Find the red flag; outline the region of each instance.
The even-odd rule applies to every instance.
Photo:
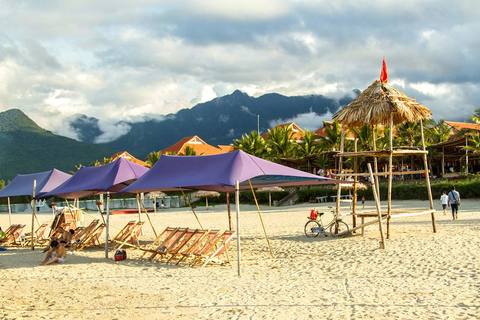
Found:
[[[381,72],[380,78],[381,82],[386,83],[388,82],[388,77],[386,64],[385,60],[385,56],[383,59],[383,66]]]

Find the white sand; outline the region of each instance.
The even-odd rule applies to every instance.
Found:
[[[341,239],[320,237],[313,239],[305,237],[303,229],[309,211],[313,206],[309,204],[271,209],[262,206],[264,220],[276,258],[270,257],[255,207],[242,205],[242,277],[237,277],[235,240],[230,247],[232,266],[210,266],[202,269],[167,265],[136,259],[138,251],[128,250],[129,260],[120,262],[104,259],[103,249],[93,248],[77,252],[68,251],[67,264],[44,267],[38,265],[44,256],[40,249],[34,250],[8,247],[8,251],[0,252],[0,318],[11,319],[33,318],[104,319],[317,319],[469,319],[480,316],[480,280],[478,275],[480,252],[480,222],[478,200],[463,200],[458,221],[452,221],[450,214],[436,213],[438,233],[432,233],[430,215],[392,219],[392,234],[385,251],[378,249],[379,240],[378,225],[367,227],[365,236],[356,235]],[[186,209],[170,209],[151,216],[153,224],[159,232],[167,226],[198,227],[192,214]],[[203,207],[197,211],[204,227],[227,229],[228,225],[225,206],[217,206],[207,213]],[[396,201],[395,208],[428,208],[427,201]],[[112,215],[111,223],[119,228],[138,216],[132,215]],[[12,223],[25,223],[29,229],[31,218],[28,214],[14,214]],[[154,240],[153,232],[146,222],[144,240]],[[8,214],[0,213],[0,227],[8,227]],[[51,214],[40,214],[40,222],[51,222]],[[372,202],[366,202],[371,210]]]

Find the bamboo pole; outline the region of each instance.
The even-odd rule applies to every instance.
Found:
[[[380,204],[380,201],[377,193],[375,184],[372,184],[372,188],[376,206],[378,218],[380,236],[381,238],[380,245],[380,249],[385,249],[386,246],[385,239],[383,231],[382,220]],[[369,162],[367,165],[370,173],[371,178],[373,179],[373,174],[372,170],[371,165]]]
[[[152,229],[155,235],[155,238],[158,238],[158,236],[154,227],[149,216],[148,211],[145,206],[143,200],[140,199],[141,204],[145,214],[146,214],[147,218],[148,219]]]
[[[376,187],[377,196],[380,200],[380,192],[378,175],[376,175],[375,175],[375,179],[370,182],[375,183]],[[375,127],[376,126],[372,125],[373,145],[373,151],[376,151],[376,140]],[[374,159],[374,170],[375,174],[377,174],[378,172],[378,162],[376,156]]]
[[[26,195],[26,200],[30,207],[33,211],[34,212],[36,211],[34,211],[35,209],[35,205],[34,205],[32,207],[32,201],[33,201],[34,204],[35,204],[35,200],[33,200],[29,200],[27,196]],[[36,214],[36,212],[34,215],[38,225],[40,225],[38,218]]]
[[[250,179],[248,179],[254,199],[257,209],[262,226],[265,236],[272,258],[274,258],[274,256],[269,240],[263,220],[261,214],[256,196],[252,185]]]
[[[466,161],[465,159],[466,166],[466,170],[465,172],[467,176],[469,174],[468,165],[469,160],[468,157],[468,138],[469,137],[465,136],[465,147],[466,145],[465,153],[466,159],[465,157]]]
[[[94,191],[92,191],[92,195],[94,199],[95,203],[97,207],[101,217],[103,221],[103,223],[106,223],[105,218],[104,219],[103,215],[99,202],[100,204],[100,198],[98,202],[96,200]]]
[[[352,227],[355,228],[356,226],[356,216],[357,196],[357,189],[358,177],[354,175],[353,199],[352,204]],[[358,158],[354,156],[354,173],[358,173]],[[354,144],[354,152],[357,152],[358,146],[358,141],[357,137],[355,137]]]
[[[238,179],[235,183],[235,191],[236,213],[236,225],[237,252],[237,271],[239,278],[241,275],[241,260],[240,229],[240,195],[239,182]]]
[[[35,209],[35,205],[36,189],[36,180],[34,180],[33,185],[33,194],[32,199],[33,203],[32,210],[32,219],[31,236],[32,234],[31,248],[32,250],[36,250],[35,249],[34,245],[35,241],[33,241],[34,231]]]
[[[445,169],[444,171],[445,165],[445,154],[444,147],[442,147],[442,172],[441,170],[442,174],[442,179],[444,175],[445,173]]]
[[[189,200],[186,196],[182,188],[180,186],[180,189],[184,197],[191,209],[195,217],[201,228],[202,230],[203,228],[203,227],[198,218],[198,217],[195,212]]]
[[[229,226],[229,230],[233,230],[232,227],[230,204],[230,197],[229,192],[226,192],[227,206],[228,220]]]
[[[8,197],[7,200],[8,205],[9,221],[10,226],[12,225],[11,218],[11,213],[12,215],[11,208],[10,197]]]
[[[141,211],[140,204],[139,195],[137,192],[136,197],[137,206],[138,214],[139,222],[141,222]]]
[[[108,252],[109,234],[109,218],[110,200],[110,195],[108,191],[107,190],[107,194],[106,213],[106,226],[105,230],[106,234],[105,243],[105,258],[108,259]]]
[[[393,111],[391,108],[390,115],[390,124],[389,143],[389,147],[390,155],[389,153],[388,175],[388,196],[387,219],[387,236],[386,234],[387,239],[390,239],[390,225],[392,205],[392,194],[393,174],[392,176],[393,168]]]
[[[427,188],[430,205],[430,209],[434,210],[433,197],[432,195],[429,174],[427,156],[425,153],[423,156],[425,172],[425,176],[427,185]],[[423,150],[426,150],[424,136],[423,120],[420,120],[421,132],[421,138],[422,146]],[[431,214],[433,232],[436,233],[437,231],[435,217],[435,210]]]
[[[337,190],[336,209],[336,218],[339,219],[340,215],[340,207],[341,189],[341,184],[337,184]],[[340,153],[343,153],[344,149],[345,128],[345,127],[343,123],[342,124],[341,138],[340,145]],[[342,173],[343,159],[341,155],[338,159],[339,159],[338,168],[338,173]]]

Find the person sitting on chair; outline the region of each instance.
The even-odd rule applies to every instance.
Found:
[[[50,248],[47,253],[45,259],[39,264],[42,265],[49,265],[55,263],[65,263],[66,261],[66,251],[65,247],[55,240],[52,240],[50,244]]]

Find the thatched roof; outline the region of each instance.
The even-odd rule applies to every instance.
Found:
[[[393,121],[395,125],[407,122],[416,122],[422,119],[427,119],[431,117],[431,111],[414,99],[408,97],[403,93],[375,79],[373,84],[365,90],[354,100],[334,115],[333,119],[340,124],[344,124],[349,127],[356,127],[368,124],[389,124],[391,108],[393,108]]]
[[[209,191],[199,190],[201,191],[194,192],[192,195],[193,197],[198,198],[215,197],[219,197],[220,195],[220,193],[215,191]]]

